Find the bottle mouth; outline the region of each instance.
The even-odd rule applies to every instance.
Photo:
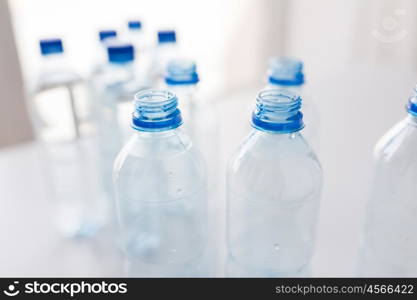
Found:
[[[182,124],[182,120],[180,110],[177,108],[178,102],[176,95],[168,90],[161,90],[152,89],[139,92],[135,95],[134,102],[135,110],[132,116],[132,127],[137,130],[144,131],[163,131],[176,128]]]
[[[168,85],[188,85],[195,84],[199,82],[199,77],[197,71],[196,65],[194,61],[189,59],[174,59],[168,63],[166,71],[165,80]]]
[[[271,89],[259,92],[256,101],[256,108],[252,115],[252,126],[257,129],[264,131],[282,133],[289,133],[298,131],[304,128],[303,115],[300,110],[302,101],[300,96],[287,90],[279,89]]]
[[[299,60],[287,57],[277,57],[271,59],[269,65],[268,75],[268,79],[271,84],[286,86],[295,86],[304,84],[303,63]]]

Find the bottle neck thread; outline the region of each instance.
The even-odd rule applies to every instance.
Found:
[[[263,131],[277,133],[290,133],[298,131],[304,128],[303,115],[300,110],[301,108],[301,97],[287,90],[273,89],[261,91],[258,95],[256,101],[256,108],[252,115],[252,126],[256,129]]]
[[[283,57],[278,58],[273,58],[270,62],[268,73],[268,79],[269,83],[273,85],[288,86],[301,86],[304,82],[303,63],[299,60]]]
[[[176,95],[169,91],[165,90],[146,90],[136,93],[134,103],[135,109],[133,113],[132,123],[132,127],[137,130],[151,132],[164,131],[177,128],[182,124],[182,119],[180,111],[178,108],[178,101]]]

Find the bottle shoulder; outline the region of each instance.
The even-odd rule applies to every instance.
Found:
[[[290,134],[276,134],[260,133],[255,129],[247,138],[233,156],[229,162],[229,172],[235,173],[240,172],[252,172],[257,169],[261,172],[269,172],[271,176],[284,176],[289,173],[308,173],[315,174],[321,178],[322,174],[321,166],[314,152],[308,143],[300,133]],[[290,172],[282,172],[283,168]]]
[[[191,141],[185,134],[176,130],[170,130],[169,132],[163,133],[145,133],[135,134],[123,148],[117,157],[114,166],[114,180],[118,185],[122,185],[126,189],[133,185],[136,189],[131,193],[136,193],[140,190],[145,190],[155,192],[167,189],[160,183],[165,181],[170,182],[169,187],[176,185],[181,185],[181,194],[175,195],[179,196],[189,193],[204,186],[206,179],[206,166],[199,152],[196,150]]]
[[[190,138],[181,130],[176,129],[165,132],[144,132],[134,133],[130,139],[120,152],[116,160],[115,166],[115,170],[120,169],[125,165],[137,164],[142,165],[146,163],[159,164],[168,162],[171,164],[178,164],[179,168],[183,164],[193,164],[205,170],[205,165],[200,153],[196,148]]]
[[[321,166],[314,153],[300,133],[292,136],[281,136],[271,135],[271,137],[258,138],[250,135],[235,155],[229,162],[228,171],[228,188],[231,193],[237,195],[243,199],[270,200],[269,203],[286,203],[299,204],[312,200],[317,201],[319,197],[323,181],[323,176]]]
[[[253,159],[259,158],[262,159],[279,159],[293,156],[311,158],[317,159],[310,145],[300,132],[288,134],[279,134],[263,132],[254,129],[247,137],[236,152],[234,156],[236,158],[244,156]]]
[[[403,160],[412,160],[417,162],[417,160],[413,159],[415,155],[415,150],[417,146],[417,124],[413,118],[414,117],[408,117],[398,123],[387,132],[376,144],[374,152],[374,156],[377,162],[389,162],[394,161],[398,159]]]

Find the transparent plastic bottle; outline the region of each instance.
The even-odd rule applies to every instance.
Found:
[[[129,41],[133,44],[136,51],[137,52],[141,51],[142,50],[146,47],[146,42],[144,34],[142,27],[142,22],[139,20],[131,20],[129,21],[128,22],[128,35]]]
[[[217,126],[218,124],[214,104],[205,99],[200,95],[198,87],[199,79],[195,62],[189,59],[173,59],[168,63],[165,76],[166,87],[177,95],[179,99],[179,106],[185,123],[184,128],[201,151],[208,165],[213,167],[213,172],[215,172],[214,168],[217,164],[216,161],[218,157],[218,147],[217,143],[218,137]],[[208,176],[212,178],[215,176]]]
[[[303,132],[304,136],[308,139],[316,153],[319,151],[319,134],[320,120],[319,113],[311,98],[305,95],[304,94],[303,88],[305,81],[303,66],[302,61],[293,58],[285,57],[274,57],[270,59],[267,78],[268,82],[264,89],[285,89],[301,96],[303,100],[303,106],[302,110],[305,116],[306,124],[307,124]]]
[[[109,199],[113,199],[112,171],[114,159],[121,148],[130,135],[128,129],[130,125],[131,104],[131,100],[133,96],[137,91],[142,89],[141,83],[136,80],[134,66],[134,49],[131,44],[113,40],[107,44],[108,59],[108,63],[103,67],[103,71],[93,79],[94,99],[96,110],[95,118],[97,126],[99,157],[99,168],[105,193]]]
[[[149,71],[149,75],[150,81],[153,87],[160,87],[164,85],[164,77],[168,62],[179,56],[178,55],[178,51],[176,33],[174,30],[166,30],[162,31],[158,31],[158,43],[153,52],[153,56]]]
[[[60,39],[47,39],[39,41],[42,57],[42,64],[39,75],[31,92],[34,124],[41,147],[41,152],[45,165],[45,175],[48,180],[47,184],[54,202],[54,211],[58,227],[66,237],[86,237],[95,234],[103,222],[100,202],[95,193],[96,181],[94,175],[94,143],[92,135],[93,130],[89,115],[90,111],[85,83],[81,77],[67,64],[64,54],[63,44]]]
[[[141,82],[144,88],[151,88],[151,81],[148,75],[149,70],[151,63],[151,58],[152,52],[142,26],[142,22],[139,20],[129,20],[128,23],[128,30],[126,40],[134,46],[135,54],[135,58],[134,65],[137,80]]]
[[[202,154],[204,159],[207,164],[208,182],[208,195],[211,200],[208,204],[209,220],[210,243],[219,244],[224,241],[219,233],[223,231],[224,223],[218,220],[224,212],[224,195],[223,191],[225,170],[220,166],[219,157],[220,153],[219,144],[219,120],[216,106],[200,93],[199,86],[200,81],[195,62],[192,60],[183,58],[171,60],[168,64],[165,77],[166,87],[175,94],[176,94],[179,100],[178,104],[184,121],[184,130],[190,137]],[[221,255],[217,249],[210,249],[211,263],[218,268],[218,273],[224,273],[220,266]]]
[[[377,144],[375,151],[375,167],[373,184],[366,214],[365,224],[359,256],[357,275],[364,277],[417,277],[417,199],[416,195],[417,187],[417,160],[415,154],[415,150],[417,146],[417,87],[407,106],[408,116],[387,132]]]
[[[92,59],[94,62],[91,74],[93,76],[95,76],[102,71],[104,65],[106,64],[107,60],[107,47],[106,45],[109,40],[112,40],[117,38],[117,32],[114,30],[107,29],[109,30],[100,30],[98,35],[99,39],[99,40],[96,46],[96,51],[94,51]]]
[[[322,183],[322,174],[321,167],[315,155],[300,131],[304,127],[300,110],[302,98],[286,90],[264,90],[258,94],[256,108],[253,114],[252,122],[253,130],[229,162],[227,177],[227,231],[228,257],[226,273],[228,277],[269,277],[308,276],[310,262],[314,251],[315,230],[318,217],[319,205]]]
[[[206,178],[204,162],[190,139],[179,130],[182,122],[176,96],[172,92],[161,90],[147,90],[136,94],[132,124],[134,135],[119,153],[114,165],[114,180],[119,218],[121,225],[128,265],[129,276],[150,277],[185,277],[208,276],[208,270],[204,258],[207,245]]]

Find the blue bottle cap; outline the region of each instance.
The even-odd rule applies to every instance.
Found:
[[[45,56],[46,55],[52,54],[63,53],[63,47],[62,40],[58,38],[53,38],[49,39],[43,39],[39,41],[40,48],[41,54]]]
[[[298,131],[304,128],[303,115],[300,111],[302,101],[301,97],[287,90],[281,89],[272,89],[268,90],[264,90],[259,93],[256,100],[256,108],[252,115],[252,126],[259,130],[276,133],[290,133]]]
[[[117,37],[117,32],[114,30],[102,30],[100,31],[99,32],[99,40],[102,41],[108,38],[115,37]]]
[[[116,63],[121,64],[131,62],[134,60],[134,48],[132,44],[127,43],[123,43],[115,41],[107,45],[108,61],[112,63]]]
[[[279,57],[273,58],[270,61],[268,73],[268,79],[270,83],[283,86],[292,86],[301,85],[304,83],[303,64],[300,60],[295,59],[286,57]]]
[[[174,59],[168,63],[166,73],[165,80],[168,85],[180,85],[195,84],[199,82],[199,77],[196,69],[196,65],[194,61],[189,59]]]
[[[158,42],[161,43],[175,43],[176,41],[176,34],[174,30],[165,30],[161,31],[158,31]]]
[[[140,30],[142,28],[142,24],[141,21],[137,20],[130,20],[132,21],[128,21],[128,28],[132,30]]]
[[[135,107],[132,117],[132,126],[135,130],[153,132],[158,131],[164,131],[177,128],[182,124],[182,119],[180,110],[178,108],[178,101],[175,94],[167,90],[161,90],[151,89],[142,91],[136,94],[134,103]]]

